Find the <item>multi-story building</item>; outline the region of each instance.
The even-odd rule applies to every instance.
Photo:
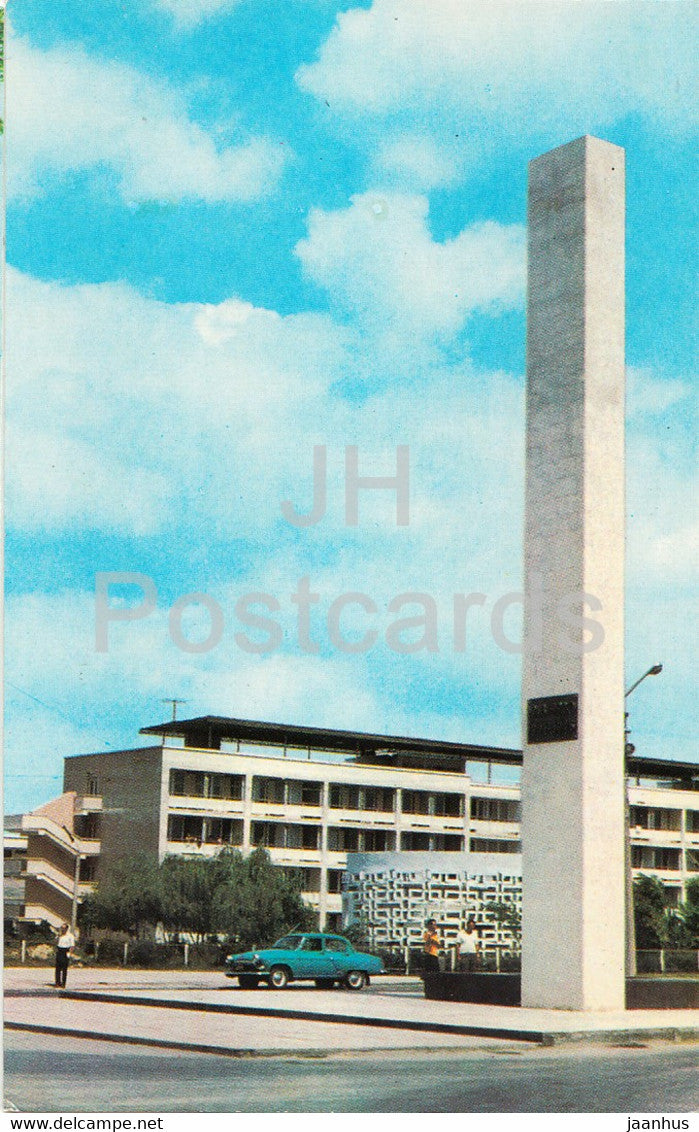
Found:
[[[504,749],[244,721],[213,716],[145,728],[142,733],[159,737],[157,747],[70,757],[65,762],[65,789],[103,798],[100,833],[103,861],[137,848],[161,858],[168,854],[214,855],[225,845],[247,852],[259,845],[267,849],[277,866],[301,870],[305,898],[317,908],[322,926],[339,928],[342,914],[341,880],[348,853],[398,850],[463,852],[470,836],[469,761],[507,768],[514,752]],[[501,803],[511,820],[500,824],[499,847],[516,851],[516,787],[501,787]],[[474,819],[486,845],[490,841],[491,814]]]
[[[143,728],[142,733],[156,738],[155,744],[144,748],[69,757],[65,762],[64,789],[84,798],[101,797],[104,801],[98,824],[103,862],[138,848],[160,859],[169,854],[213,855],[226,845],[247,852],[258,846],[266,847],[277,866],[302,870],[305,898],[317,908],[322,926],[335,930],[342,922],[342,876],[349,853],[434,853],[519,854],[521,752],[511,749],[276,724],[209,716]],[[699,765],[635,757],[628,760],[633,870],[658,876],[678,901],[689,877],[699,875]]]
[[[93,886],[96,874],[96,864],[101,848],[98,833],[98,818],[103,804],[99,797],[82,797],[74,791],[68,791],[21,818],[21,831],[26,840],[26,855],[23,864],[24,891],[20,919],[31,922],[47,921],[55,929],[65,922],[75,925],[78,906]]]
[[[5,930],[11,930],[22,914],[24,904],[27,837],[21,830],[22,814],[4,816],[4,872],[3,897]]]

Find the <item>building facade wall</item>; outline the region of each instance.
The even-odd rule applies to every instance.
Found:
[[[255,752],[251,743],[231,753],[164,747],[158,854],[183,853],[213,855],[228,843],[246,853],[259,846],[267,848],[275,865],[304,870],[306,882],[304,897],[318,910],[321,926],[340,927],[342,911],[340,877],[352,849],[398,849],[407,843],[463,851],[469,836],[468,780],[463,775],[327,762],[284,755],[277,747]],[[235,798],[211,797],[213,792],[234,793]]]
[[[100,796],[103,800],[100,822],[101,851],[98,872],[106,863],[138,851],[154,856],[158,849],[158,835],[161,819],[161,802],[162,752],[160,747],[147,748],[68,757],[64,762],[64,790],[87,796]]]
[[[304,752],[242,742],[221,750],[183,747],[168,739],[162,747],[67,758],[65,786],[86,795],[98,790],[104,801],[100,820],[103,864],[138,849],[162,860],[168,854],[212,856],[228,845],[247,853],[258,845],[266,846],[275,865],[302,870],[304,897],[318,910],[321,926],[339,930],[342,920],[342,878],[350,853],[401,853],[416,861],[424,852],[469,853],[496,859],[502,875],[516,875],[520,850],[520,790],[514,764],[503,767],[471,766],[472,775],[333,761],[323,752]],[[699,794],[641,782],[628,787],[632,818],[631,839],[636,872],[658,876],[679,902],[684,896],[686,880],[699,874]]]

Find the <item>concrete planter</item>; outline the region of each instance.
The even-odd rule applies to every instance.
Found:
[[[425,997],[432,1000],[450,1001],[509,1006],[521,1006],[521,978],[519,974],[430,972],[423,974]],[[626,979],[626,1006],[627,1010],[646,1009],[699,1009],[699,978],[640,978]]]
[[[422,975],[426,999],[467,1002],[496,1005],[519,1006],[521,997],[521,977],[519,973],[495,973],[427,972]]]
[[[627,1009],[699,1009],[699,978],[649,978],[638,977],[626,979],[626,1001]]]

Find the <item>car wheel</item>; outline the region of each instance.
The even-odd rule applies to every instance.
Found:
[[[269,988],[277,990],[285,988],[289,980],[289,970],[284,967],[278,966],[271,969],[269,977]]]
[[[345,984],[348,989],[353,990],[361,990],[366,986],[367,978],[365,972],[355,970],[348,973],[345,979]]]
[[[259,977],[255,975],[239,975],[238,980],[240,989],[248,990],[252,990],[257,988],[259,984]]]
[[[324,990],[332,989],[334,985],[334,980],[331,978],[317,978],[315,981],[316,988]]]

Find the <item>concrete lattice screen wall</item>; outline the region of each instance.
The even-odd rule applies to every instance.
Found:
[[[517,950],[518,944],[508,929],[499,924],[488,906],[495,902],[509,904],[517,913],[521,911],[521,867],[519,855],[503,854],[508,860],[495,860],[489,855],[437,853],[433,854],[410,853],[403,854],[368,854],[349,854],[343,889],[343,909],[346,922],[360,922],[366,925],[373,947],[421,947],[426,919],[432,917],[436,918],[444,948],[452,944],[459,929],[471,916],[475,920],[484,949]]]

